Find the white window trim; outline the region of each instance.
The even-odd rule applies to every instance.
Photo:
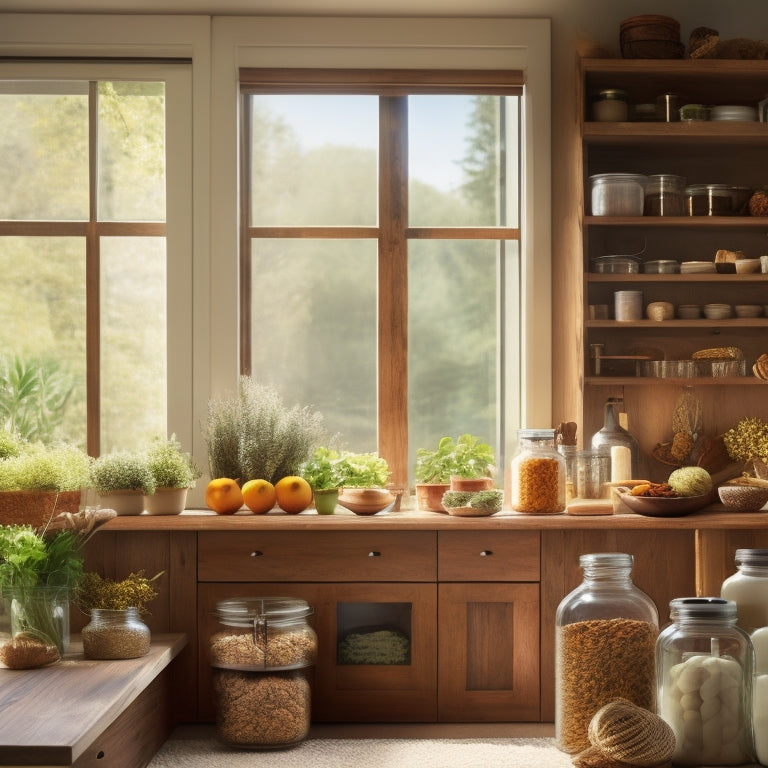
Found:
[[[522,163],[522,196],[531,203],[525,206],[521,223],[521,239],[523,292],[521,312],[522,360],[508,360],[507,380],[518,377],[524,401],[517,403],[506,392],[503,407],[507,456],[512,454],[516,426],[549,426],[551,422],[551,344],[550,107],[550,23],[548,19],[288,18],[213,17],[212,30],[212,168],[212,237],[216,267],[212,275],[212,303],[229,311],[214,313],[212,335],[219,343],[213,353],[212,383],[214,390],[236,387],[236,362],[238,358],[238,307],[231,299],[231,286],[237,284],[237,259],[230,257],[238,251],[238,115],[231,107],[238,97],[237,74],[239,67],[505,69],[524,70],[530,90],[523,116],[523,129],[528,139]]]
[[[206,450],[200,428],[200,415],[206,411],[209,394],[210,307],[206,275],[209,268],[209,172],[210,18],[203,16],[110,16],[23,14],[0,14],[0,56],[27,58],[40,57],[93,58],[95,63],[57,62],[53,72],[50,65],[10,62],[1,64],[3,75],[15,72],[24,77],[65,78],[136,77],[137,68],[108,60],[116,58],[152,58],[160,63],[140,66],[146,77],[174,78],[179,87],[169,91],[169,100],[178,96],[186,101],[181,111],[182,119],[175,124],[172,117],[180,112],[170,108],[167,141],[168,177],[179,181],[178,188],[168,190],[166,228],[168,236],[168,360],[167,427],[193,454],[202,467],[207,466]],[[161,62],[165,59],[191,60],[191,78],[188,67],[181,68]],[[193,117],[189,122],[190,104]]]

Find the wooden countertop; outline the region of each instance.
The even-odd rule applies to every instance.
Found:
[[[716,530],[753,529],[768,528],[768,512],[748,513],[731,513],[718,503],[698,512],[681,517],[648,517],[637,514],[577,515],[564,514],[546,515],[526,515],[506,510],[488,517],[455,517],[447,514],[407,510],[371,516],[360,516],[339,507],[333,515],[319,515],[313,510],[290,515],[278,510],[262,515],[256,515],[241,511],[233,515],[218,515],[208,510],[188,510],[179,515],[161,516],[143,514],[138,516],[121,516],[113,519],[103,526],[103,530],[116,531],[221,531],[244,530],[483,530],[493,529],[514,530],[603,530],[611,529],[640,530],[672,529],[683,530],[711,529]]]
[[[111,661],[85,659],[82,652],[82,642],[73,638],[70,649],[59,663],[33,670],[11,670],[0,667],[0,765],[71,765],[132,703],[188,642],[185,634],[153,635],[149,653],[142,658]]]

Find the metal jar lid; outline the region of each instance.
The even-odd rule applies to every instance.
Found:
[[[613,100],[628,101],[628,93],[626,90],[614,88],[609,88],[607,89],[603,89],[593,96],[593,101],[608,100]]]

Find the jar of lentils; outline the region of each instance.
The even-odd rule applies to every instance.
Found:
[[[564,512],[566,504],[566,463],[564,458],[555,447],[555,429],[520,429],[518,433],[518,451],[511,463],[511,508],[515,511],[528,514],[554,514]]]
[[[315,664],[317,652],[317,635],[307,621],[313,610],[304,600],[294,598],[266,597],[259,598],[246,597],[217,602],[218,628],[210,639],[209,651],[216,716],[216,728],[219,739],[230,746],[258,749],[289,747],[301,742],[308,735],[311,721],[311,690],[307,672]]]
[[[141,619],[137,607],[129,607],[122,609],[91,609],[89,622],[82,630],[81,634],[85,658],[97,660],[110,660],[138,658],[147,654],[150,650],[151,636],[150,629]]]

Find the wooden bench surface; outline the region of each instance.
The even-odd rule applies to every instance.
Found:
[[[84,658],[79,638],[72,640],[69,651],[59,663],[35,670],[11,670],[0,668],[0,766],[72,765],[96,739],[108,729],[154,681],[187,643],[185,634],[153,635],[150,652],[142,658],[123,660],[89,660]]]

